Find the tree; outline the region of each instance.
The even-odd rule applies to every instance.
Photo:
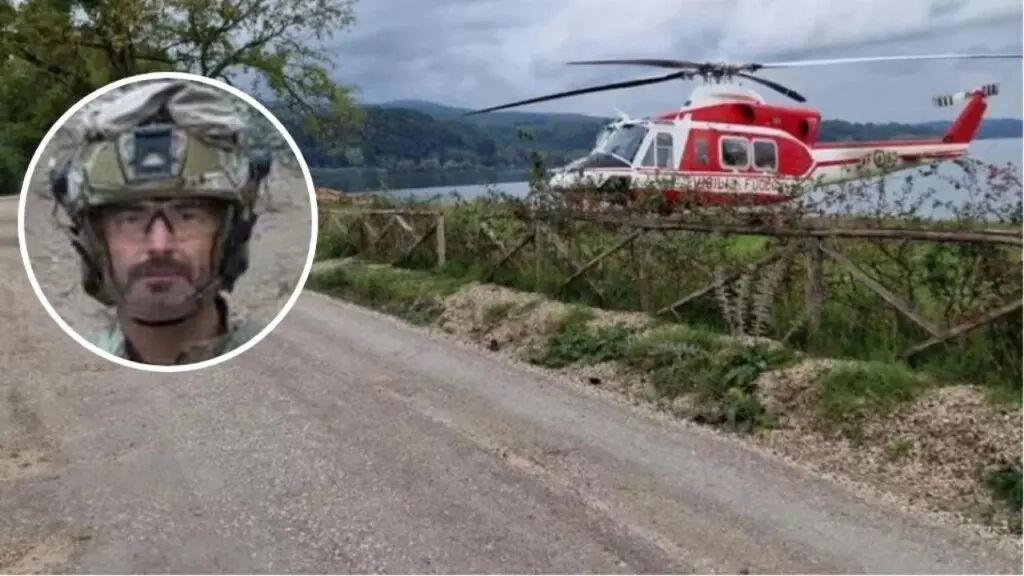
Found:
[[[24,0],[0,0],[0,139],[0,192],[16,192],[28,159],[51,124],[76,101],[111,81],[141,73],[159,71],[186,71],[217,78],[251,92],[264,93],[275,113],[301,125],[333,149],[352,138],[354,125],[361,121],[361,113],[351,100],[351,88],[333,80],[334,59],[327,45],[332,36],[354,25],[354,0]]]

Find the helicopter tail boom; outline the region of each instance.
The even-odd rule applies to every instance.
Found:
[[[988,106],[986,98],[998,94],[998,86],[991,84],[973,90],[934,98],[936,106],[945,107],[966,101],[966,105],[940,137],[858,142],[838,142],[818,143],[813,147],[816,164],[812,177],[821,178],[824,183],[833,183],[894,172],[922,164],[955,159],[966,155],[969,145],[976,135]]]

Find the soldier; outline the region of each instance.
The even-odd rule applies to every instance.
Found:
[[[249,152],[244,135],[247,123],[228,99],[234,96],[201,83],[167,79],[138,86],[100,104],[88,115],[72,154],[51,169],[51,193],[70,221],[64,228],[81,259],[83,287],[87,294],[115,311],[113,323],[93,341],[100,349],[135,362],[157,365],[192,364],[221,356],[254,338],[260,328],[230,311],[225,297],[248,268],[248,244],[257,216],[254,210],[261,183],[270,171],[270,157]]]

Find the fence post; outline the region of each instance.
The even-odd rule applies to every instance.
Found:
[[[446,266],[446,239],[445,216],[443,212],[438,212],[437,217],[435,231],[435,236],[437,259],[437,268],[442,269]]]
[[[542,261],[543,255],[542,255],[544,243],[542,237],[543,231],[538,218],[535,214],[531,220],[533,228],[534,262],[534,290],[540,290],[541,274]]]
[[[824,289],[823,266],[824,256],[821,246],[821,239],[812,237],[807,239],[805,244],[807,251],[806,309],[807,313],[808,336],[816,333],[820,328],[822,308],[824,300]]]

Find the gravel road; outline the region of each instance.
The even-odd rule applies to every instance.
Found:
[[[95,358],[63,334],[40,307],[22,273],[14,238],[14,202],[0,202],[0,289],[5,306],[0,343],[5,371],[0,378],[0,573],[55,571],[90,573],[302,573],[389,572],[633,573],[638,572],[963,573],[1020,572],[1021,551],[903,516],[884,503],[864,501],[830,482],[706,432],[639,412],[572,385],[409,327],[371,312],[308,292],[273,335],[238,360],[199,373],[157,374],[132,371]]]

